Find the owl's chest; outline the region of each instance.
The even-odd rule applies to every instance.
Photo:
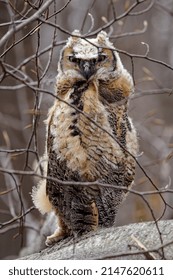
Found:
[[[53,149],[56,153],[58,158],[62,160],[66,160],[68,167],[69,168],[74,171],[78,171],[82,177],[83,175],[89,179],[95,179],[95,172],[96,166],[102,162],[107,161],[112,162],[112,164],[117,164],[117,157],[119,158],[123,157],[122,150],[112,137],[107,133],[108,131],[111,135],[113,131],[108,120],[109,115],[104,105],[99,101],[98,94],[94,87],[91,87],[81,94],[80,98],[73,93],[69,93],[65,101],[79,109],[81,113],[74,108],[63,102],[58,102],[53,112],[53,116],[51,119],[51,126],[50,132],[54,138],[53,145]]]

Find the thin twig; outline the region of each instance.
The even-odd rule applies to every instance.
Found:
[[[43,12],[45,12],[46,9],[51,5],[54,0],[47,0],[40,8],[37,12],[36,12],[29,18],[25,20],[23,20],[23,22],[16,26],[15,25],[15,32],[17,32],[22,29],[29,24],[38,19],[39,19]],[[14,32],[14,30],[12,29],[11,29],[1,38],[0,43],[0,48],[13,36]]]
[[[141,248],[144,252],[145,257],[146,255],[146,259],[151,260],[156,260],[156,258],[152,252],[150,252],[142,242],[134,236],[132,235],[131,237],[134,242],[135,240],[135,242],[138,246],[140,250]]]

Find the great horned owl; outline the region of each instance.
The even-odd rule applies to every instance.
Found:
[[[56,85],[57,96],[61,99],[55,99],[53,107],[49,110],[47,122],[47,134],[45,156],[45,175],[49,178],[41,180],[37,188],[33,189],[33,200],[37,208],[43,213],[53,210],[58,217],[58,228],[52,235],[47,237],[46,244],[50,245],[66,236],[72,235],[79,235],[96,229],[100,226],[111,227],[114,223],[118,208],[123,199],[126,192],[121,189],[91,184],[95,181],[116,186],[130,187],[134,179],[135,171],[135,160],[131,155],[136,156],[138,148],[136,132],[127,111],[129,96],[133,93],[134,89],[132,78],[123,66],[119,56],[109,39],[106,33],[101,31],[95,39],[80,38],[79,32],[69,38],[60,55]],[[74,182],[73,185],[63,185],[50,178]],[[75,182],[91,182],[86,185],[75,184]]]

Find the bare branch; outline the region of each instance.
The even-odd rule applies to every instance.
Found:
[[[15,27],[15,32],[17,32],[23,28],[27,25],[40,18],[47,8],[52,4],[54,0],[47,0],[39,9],[38,11],[34,13],[31,17],[22,21],[23,22],[16,26]],[[14,29],[11,29],[1,38],[0,43],[0,48],[12,37],[14,33]]]

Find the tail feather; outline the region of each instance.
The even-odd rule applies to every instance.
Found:
[[[52,206],[47,195],[46,194],[46,180],[44,179],[40,181],[37,187],[34,186],[32,190],[32,199],[34,204],[42,214],[44,214],[51,211],[52,210]]]

